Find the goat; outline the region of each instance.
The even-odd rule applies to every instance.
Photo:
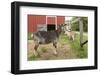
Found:
[[[71,31],[65,31],[65,33],[71,41],[71,38],[74,42],[75,38],[75,32]]]
[[[70,26],[66,24],[63,25],[64,29],[64,34],[66,34],[71,41],[71,38],[74,42],[75,36],[76,33],[74,31],[73,32]]]
[[[54,55],[57,55],[57,45],[59,37],[62,31],[62,26],[60,25],[59,24],[57,30],[49,31],[38,31],[33,33],[32,36],[33,34],[33,39],[35,44],[34,51],[34,55],[37,56],[39,54],[37,50],[40,44],[46,44],[53,43],[53,47],[54,46],[56,50],[54,50]]]

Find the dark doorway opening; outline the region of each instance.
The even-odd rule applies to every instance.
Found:
[[[56,25],[54,24],[47,24],[47,31],[52,31],[56,29]]]

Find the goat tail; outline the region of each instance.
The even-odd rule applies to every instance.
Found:
[[[35,34],[37,33],[32,33],[30,37],[34,40],[35,38],[36,40],[36,38]]]
[[[36,40],[35,33],[32,33],[31,36],[32,40],[35,41]]]
[[[34,36],[32,32],[31,37],[32,39]]]

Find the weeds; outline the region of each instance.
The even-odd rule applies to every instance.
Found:
[[[79,35],[77,35],[74,41],[70,40],[69,39],[66,35],[61,35],[60,40],[60,42],[66,44],[66,45],[70,45],[71,48],[69,49],[76,53],[78,58],[87,58],[88,53],[87,50],[88,50],[87,47],[89,45],[86,44],[82,47],[80,47],[80,43],[79,39],[80,41]],[[83,36],[83,41],[87,40],[87,36]]]
[[[28,58],[29,61],[33,60],[37,60],[38,57],[39,59],[40,55],[34,56],[36,55],[32,55],[29,57]]]
[[[46,51],[47,53],[47,48],[43,47],[42,46],[41,51],[45,53]]]
[[[73,41],[68,38],[67,35],[61,34],[60,39],[59,37],[59,42],[63,47],[64,49],[65,47],[67,52],[69,50],[66,48],[70,48],[69,52],[70,51],[72,51],[73,54],[76,55],[77,58],[87,58],[88,56],[88,43],[86,44],[82,47],[80,47],[80,38],[78,33],[75,37],[75,40]],[[34,60],[36,60],[41,57],[39,55],[37,56],[32,55],[29,57],[28,58],[29,61]],[[40,51],[44,53],[46,53],[48,51],[48,47],[42,47],[38,49],[40,50]],[[83,35],[83,41],[85,41],[89,38],[88,37],[87,35]],[[29,33],[28,35],[28,39],[31,40],[32,39],[31,34],[33,33]],[[66,45],[68,46],[70,47],[66,47]]]

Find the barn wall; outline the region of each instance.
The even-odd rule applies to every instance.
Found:
[[[47,17],[47,24],[55,24],[55,20],[56,22],[55,18],[56,17]]]
[[[32,32],[33,30],[34,29],[30,29],[33,28],[33,17],[32,16],[28,16],[28,32]]]
[[[66,23],[65,22],[65,17],[63,16],[57,16],[57,25],[62,24]]]
[[[37,30],[37,25],[40,24],[46,24],[46,16],[44,15],[28,15],[28,32],[36,32]],[[57,25],[62,24],[65,22],[65,17],[63,16],[57,16]],[[55,20],[56,22],[55,17],[48,17],[47,20],[47,24],[55,24]]]
[[[40,15],[28,15],[28,32],[33,32],[37,31],[37,25],[40,24],[46,24],[46,16]]]

